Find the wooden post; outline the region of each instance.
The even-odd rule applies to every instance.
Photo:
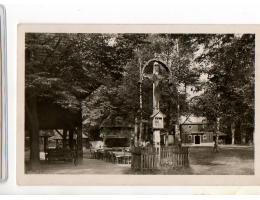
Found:
[[[56,149],[58,146],[58,139],[54,140],[56,141]]]
[[[33,95],[32,94],[26,102],[26,114],[28,115],[29,123],[30,142],[30,159],[31,169],[34,170],[38,169],[40,158],[39,154],[40,150],[39,145],[39,125],[37,109],[37,97]]]
[[[63,148],[65,149],[67,145],[67,129],[63,129]]]
[[[156,167],[159,168],[160,166],[160,147],[161,149],[160,144],[160,130],[155,129],[153,132],[153,146],[155,147],[155,151],[156,157],[157,158],[156,161]]]
[[[48,148],[48,136],[45,136],[43,137],[44,141],[44,151],[45,155],[46,155]]]
[[[73,129],[69,129],[69,146],[72,151],[74,148],[74,141],[73,143],[74,137],[73,139],[74,130]]]
[[[158,78],[153,81],[153,113],[155,113],[159,112],[159,91],[159,83],[160,79]],[[155,148],[157,160],[156,162],[158,163],[156,165],[159,169],[160,161],[160,130],[158,129],[154,129],[153,132],[153,144]],[[155,76],[155,77],[159,75],[159,65],[156,61],[153,65],[153,76]]]
[[[141,146],[143,141],[143,125],[141,121],[143,120],[140,120],[139,123],[139,134],[138,143],[139,145],[137,146]]]
[[[165,140],[165,146],[168,147],[169,141],[169,133],[168,130],[165,136],[166,137]]]
[[[218,146],[219,139],[220,125],[220,119],[218,116],[217,121],[217,126],[216,139],[216,140]]]

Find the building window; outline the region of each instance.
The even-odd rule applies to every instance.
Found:
[[[207,136],[205,135],[203,135],[203,140],[206,140],[207,138]]]

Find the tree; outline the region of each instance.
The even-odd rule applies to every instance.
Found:
[[[206,43],[204,40],[204,52],[197,58],[201,65],[202,71],[208,75],[208,81],[204,88],[205,92],[201,97],[201,99],[198,103],[198,108],[207,115],[207,117],[213,120],[217,115],[221,117],[224,127],[231,129],[232,141],[234,141],[234,136],[235,128],[238,136],[235,142],[240,143],[244,140],[243,131],[245,132],[247,142],[252,141],[254,126],[254,66],[255,44],[255,38],[253,34],[245,34],[241,35],[227,34],[224,35],[221,34],[217,35],[212,35],[208,37]],[[219,95],[218,99],[215,97]]]
[[[161,104],[161,108],[165,114],[167,112],[166,122],[169,129],[173,129],[175,124],[179,124],[179,120],[181,115],[190,115],[190,111],[188,105],[189,98],[187,95],[187,86],[197,84],[200,75],[195,66],[194,60],[195,54],[198,49],[197,44],[197,35],[170,34],[156,34],[151,36],[152,44],[151,50],[157,54],[155,55],[165,62],[171,70],[170,79],[162,83],[162,93],[161,97],[163,100]]]
[[[111,81],[101,87],[91,95],[90,95],[84,103],[85,107],[84,111],[83,116],[85,120],[85,131],[90,133],[90,132],[95,134],[99,132],[100,127],[105,119],[111,115],[119,115],[124,116],[124,120],[126,120],[132,123],[134,119],[138,112],[139,107],[138,102],[138,68],[136,65],[136,50],[141,46],[145,44],[147,35],[145,34],[114,34],[110,41],[112,41],[111,44],[115,49],[118,53],[116,53],[118,59],[121,60],[122,73],[122,77],[119,79]],[[94,134],[90,134],[91,139],[93,135]],[[89,131],[94,129],[94,127],[95,131]]]
[[[112,34],[81,34],[41,33],[27,33],[25,40],[26,65],[25,74],[26,81],[25,85],[26,99],[26,126],[30,133],[31,143],[31,163],[36,165],[39,161],[39,129],[44,121],[39,121],[39,105],[46,104],[54,105],[60,109],[65,111],[71,115],[81,113],[82,100],[90,95],[103,85],[108,85],[113,82],[122,78],[123,74],[123,67],[127,62],[131,56],[131,51],[124,44],[122,39],[118,42],[113,42],[116,36]]]
[[[198,51],[195,44],[196,42],[193,36],[185,37],[182,35],[158,34],[147,35],[143,34],[115,34],[113,41],[114,45],[117,45],[120,52],[125,52],[124,54],[128,58],[126,63],[123,67],[123,74],[122,79],[115,81],[97,94],[93,96],[86,102],[86,106],[92,109],[93,113],[98,112],[98,114],[88,113],[94,117],[86,116],[89,124],[101,124],[104,119],[112,112],[125,116],[125,121],[134,122],[135,117],[140,117],[139,94],[139,64],[140,60],[143,68],[144,63],[155,56],[166,62],[172,69],[174,80],[165,80],[161,85],[162,92],[161,99],[163,99],[160,106],[163,112],[167,114],[166,126],[168,129],[172,129],[177,120],[177,106],[179,103],[182,115],[188,113],[186,91],[181,92],[181,88],[197,83],[199,76],[199,74],[193,66],[194,52]],[[143,99],[142,118],[149,119],[152,113],[152,84],[145,78],[142,83],[142,93]],[[179,51],[177,54],[176,45],[177,47],[176,39],[179,39]]]

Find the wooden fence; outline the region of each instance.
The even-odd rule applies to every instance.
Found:
[[[161,149],[160,166],[165,167],[169,166],[170,167],[177,167],[188,166],[189,164],[189,148],[187,147],[176,148],[172,147],[164,147],[162,148]]]
[[[171,168],[188,166],[189,164],[189,148],[187,147],[180,147],[182,148],[174,147],[164,147],[160,148],[150,147],[140,148],[142,147],[137,147],[133,149],[132,154],[132,158],[131,165],[132,169],[137,170],[151,170],[163,168]]]

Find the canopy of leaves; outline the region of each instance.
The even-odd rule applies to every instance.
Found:
[[[76,34],[46,33],[26,33],[26,98],[30,98],[30,94],[38,97],[38,101],[49,101],[71,111],[76,111],[80,109],[80,99],[85,98],[102,85],[107,85],[114,81],[122,78],[124,66],[132,56],[131,48],[125,45],[123,38],[120,38],[117,43],[113,42],[115,36],[107,34]]]
[[[187,111],[186,91],[181,91],[180,87],[197,83],[200,75],[198,71],[193,67],[194,53],[198,50],[194,44],[196,41],[196,37],[192,36],[161,34],[153,34],[149,35],[137,34],[120,34],[115,36],[114,43],[121,46],[125,46],[129,48],[129,55],[131,55],[127,61],[127,64],[123,66],[124,70],[122,79],[119,80],[108,86],[97,94],[92,96],[86,103],[86,107],[91,108],[93,112],[88,109],[88,112],[83,112],[87,115],[85,117],[89,124],[100,124],[109,114],[114,113],[124,117],[124,120],[134,123],[135,117],[140,117],[140,64],[142,68],[146,62],[155,56],[164,62],[170,67],[172,74],[169,74],[171,78],[166,79],[161,82],[161,98],[160,107],[167,117],[167,127],[174,126],[177,120],[177,105],[180,104],[182,113],[188,112]],[[149,80],[144,78],[142,81],[142,117],[149,120],[152,113],[152,82]],[[99,116],[94,113],[98,111],[99,114],[103,112],[103,117],[95,118]]]
[[[249,127],[253,127],[254,121],[254,72],[255,38],[253,34],[236,35],[232,34],[93,34],[33,33],[26,33],[26,99],[36,95],[39,102],[49,102],[76,113],[83,107],[83,119],[87,128],[93,132],[99,128],[100,124],[111,115],[119,115],[133,124],[135,117],[140,117],[140,68],[149,60],[155,57],[163,61],[170,69],[170,77],[161,82],[161,95],[160,108],[166,115],[166,127],[170,129],[177,122],[180,115],[186,115],[195,114],[199,116],[204,116],[213,121],[218,117],[240,121]],[[152,112],[152,82],[144,78],[142,82],[142,118],[149,119]],[[190,85],[196,92],[201,91],[200,95],[190,98]],[[202,80],[202,74],[208,78]]]
[[[224,119],[229,119],[230,122],[235,122],[239,121],[241,123],[247,124],[248,127],[254,127],[254,78],[255,56],[255,36],[252,34],[246,34],[240,35],[229,34],[225,35],[213,35],[207,43],[204,43],[205,48],[203,53],[197,58],[201,65],[204,73],[208,74],[208,81],[204,88],[205,92],[198,101],[197,107],[197,111],[214,120],[216,117],[220,117]]]

